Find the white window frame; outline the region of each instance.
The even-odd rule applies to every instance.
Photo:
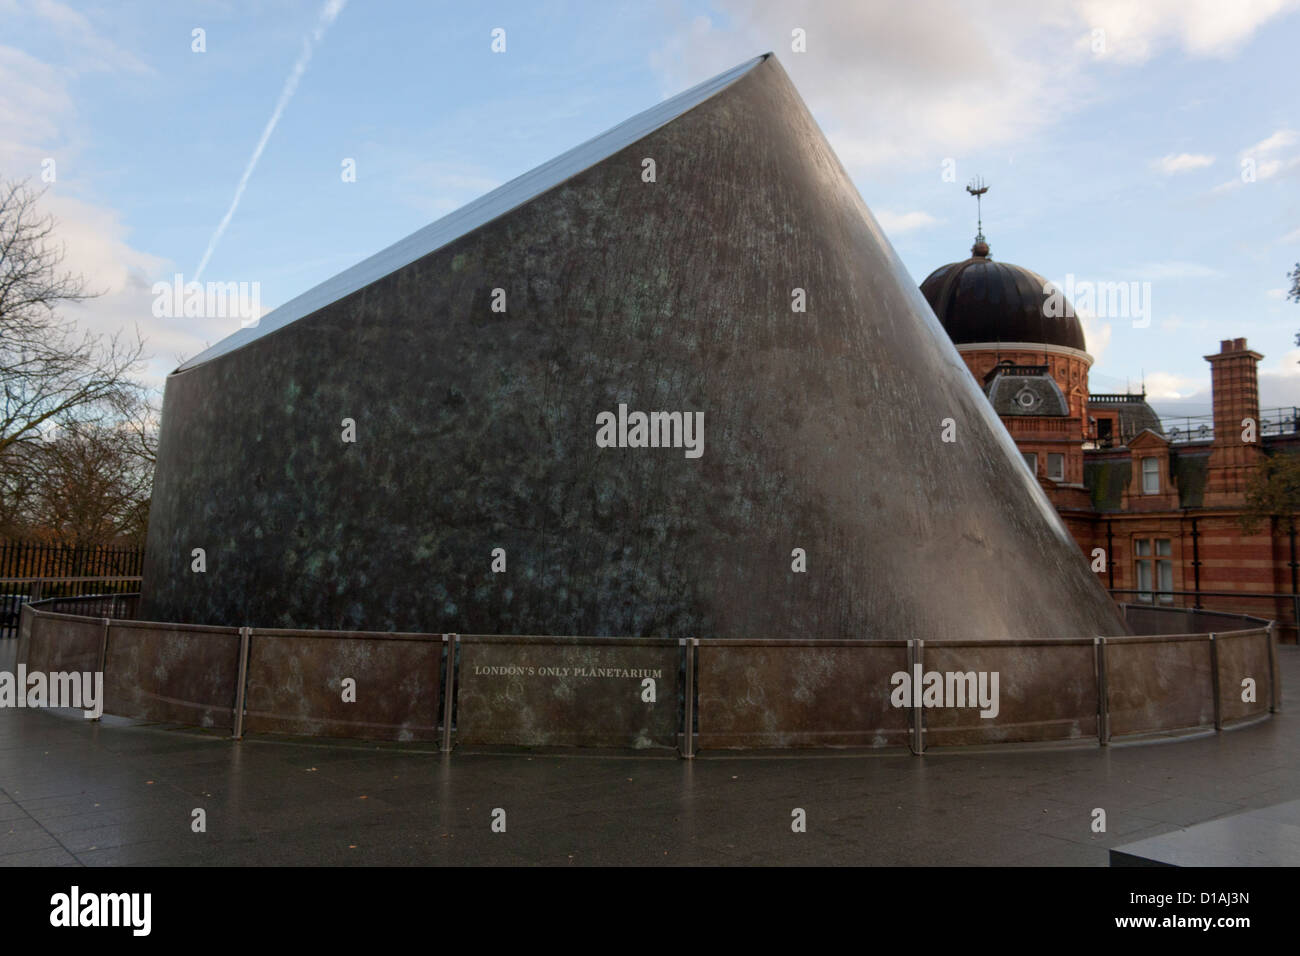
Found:
[[[1065,468],[1065,455],[1061,453],[1047,453],[1047,478],[1057,481],[1063,481]],[[1057,473],[1053,474],[1053,459],[1056,459],[1059,464],[1059,469]]]
[[[1159,458],[1151,456],[1141,458],[1142,488],[1142,494],[1159,494],[1161,490],[1161,479],[1159,471],[1160,462]]]
[[[1133,540],[1133,548],[1135,571],[1135,586],[1137,600],[1144,603],[1173,604],[1173,584],[1172,539],[1160,538],[1140,538]]]
[[[1172,539],[1156,538],[1154,542],[1155,564],[1155,587],[1157,602],[1165,604],[1173,604],[1172,592],[1174,587],[1173,578],[1172,545]]]

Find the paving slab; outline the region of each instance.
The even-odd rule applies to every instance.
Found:
[[[1237,867],[1242,866],[1300,866],[1300,799],[1282,804],[1230,815],[1165,834],[1115,847],[1110,852],[1111,866]]]
[[[690,761],[623,753],[433,752],[427,747],[267,736],[235,741],[219,734],[114,718],[95,724],[70,712],[0,709],[0,866],[254,865],[926,865],[1105,866],[1112,855],[1250,864],[1289,864],[1300,791],[1300,695],[1288,690],[1284,711],[1263,723],[1215,736],[1142,746],[930,752],[920,759],[904,752],[709,754]],[[1300,688],[1300,648],[1278,648],[1284,688]],[[507,833],[491,831],[492,811],[507,810]],[[195,807],[206,812],[207,831],[195,834],[190,825]],[[1091,832],[1091,813],[1106,809],[1107,832]],[[806,811],[806,833],[791,830],[794,808]]]

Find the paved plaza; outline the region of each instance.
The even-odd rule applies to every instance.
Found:
[[[591,864],[1108,865],[1108,848],[1300,798],[1300,648],[1284,645],[1279,652],[1285,710],[1264,723],[1220,734],[1153,744],[1042,749],[931,751],[923,758],[895,753],[741,756],[705,754],[694,760],[640,755],[436,753],[401,745],[252,738],[237,743],[219,735],[107,717],[97,724],[72,711],[0,709],[0,865],[580,865]],[[0,670],[13,670],[14,640],[0,642]],[[1094,807],[1106,810],[1106,833],[1091,832]],[[806,833],[791,830],[796,808],[806,811]],[[207,831],[194,833],[195,810],[202,809]],[[504,811],[505,833],[492,828],[496,810]]]

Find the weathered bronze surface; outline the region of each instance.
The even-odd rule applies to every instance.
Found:
[[[216,624],[473,633],[736,637],[1014,639],[1126,634],[1122,621],[775,58],[767,57],[704,102],[555,187],[332,304],[168,379],[144,573],[142,617]],[[627,408],[704,413],[703,456],[690,459],[681,448],[597,448],[598,414]],[[190,570],[194,547],[206,548],[207,572]],[[355,420],[356,443],[342,442],[342,419]],[[494,548],[508,555],[504,573],[490,570]],[[656,182],[642,181],[643,159],[656,160]],[[792,570],[794,548],[806,552],[806,572]],[[504,290],[506,311],[493,311],[494,289]]]
[[[465,637],[461,641],[456,730],[457,743],[477,745],[625,747],[640,749],[675,747],[682,703],[681,672],[682,650],[676,640],[629,639],[612,643],[578,639]],[[652,688],[655,700],[645,699]]]
[[[1224,723],[1258,717],[1269,713],[1272,704],[1268,636],[1268,630],[1260,629],[1255,631],[1217,634],[1221,719]],[[1254,681],[1254,703],[1243,701],[1243,680],[1248,678]]]
[[[1110,727],[1112,736],[1210,728],[1214,727],[1214,700],[1209,637],[1189,635],[1185,638],[1125,639],[1108,643],[1106,649]]]
[[[1102,648],[1081,640],[993,643],[885,642],[702,639],[696,647],[695,690],[699,700],[698,722],[687,719],[684,642],[645,638],[501,637],[465,636],[450,661],[460,677],[459,741],[478,745],[671,747],[686,726],[696,726],[702,748],[898,745],[907,741],[912,708],[892,701],[896,674],[908,672],[909,655],[920,657],[921,674],[999,674],[996,717],[976,719],[969,708],[921,706],[927,746],[1092,737],[1099,691],[1091,657]],[[443,635],[309,631],[254,631],[249,639],[247,730],[374,739],[433,740],[449,699],[441,697],[446,675]],[[105,642],[105,713],[227,729],[233,726],[242,635],[235,629],[114,620],[105,641],[103,619],[37,611],[25,607],[17,658],[31,670],[91,670]],[[1210,728],[1215,725],[1212,661],[1217,653],[1221,725],[1265,717],[1278,701],[1269,628],[1207,634],[1111,639],[1104,644],[1112,737],[1131,737]],[[1241,701],[1241,680],[1254,679],[1256,700]],[[344,700],[344,679],[356,680],[356,701]],[[646,699],[646,676],[654,681],[655,701]]]
[[[178,625],[114,621],[110,627],[105,666],[105,712],[115,715],[223,729],[233,728],[240,641],[237,628],[197,628]]]
[[[891,673],[909,670],[906,642],[783,643],[774,641],[703,643],[699,648],[699,748],[852,747],[904,746],[908,741],[910,711],[890,705]]]
[[[1137,635],[1193,634],[1250,629],[1265,622],[1259,619],[1237,614],[1194,609],[1153,606],[1144,607],[1128,603],[1124,608],[1126,622],[1131,633]]]
[[[998,672],[997,716],[981,717],[979,706],[924,708],[926,745],[941,746],[1007,742],[1064,740],[1097,737],[1098,694],[1092,641],[1076,643],[1021,644],[1017,646],[973,645],[959,646],[926,644],[924,648],[924,670],[942,673]]]
[[[247,733],[270,732],[302,735],[426,741],[438,739],[440,672],[443,642],[440,635],[322,634],[318,632],[254,630],[250,640],[244,729]],[[354,680],[355,699],[346,701],[343,681]]]
[[[30,672],[93,672],[99,670],[99,658],[103,632],[102,622],[98,620],[78,620],[70,616],[41,614],[33,617],[25,664]]]

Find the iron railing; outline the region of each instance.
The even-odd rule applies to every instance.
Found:
[[[1166,438],[1172,443],[1183,443],[1209,441],[1214,439],[1214,420],[1212,415],[1201,416],[1161,417],[1161,426]],[[1300,410],[1295,407],[1281,407],[1260,410],[1257,434],[1262,437],[1296,433]]]
[[[82,601],[81,608],[88,599],[101,598],[126,603],[121,606],[130,608],[133,615],[139,593],[131,593],[132,588],[138,587],[142,577],[136,575],[126,576],[92,577],[28,577],[14,578],[0,577],[0,639],[16,637],[22,606],[42,602],[47,610],[60,611],[60,607],[48,605],[47,601]],[[101,616],[119,617],[123,615],[94,612]],[[80,613],[70,609],[66,613]]]
[[[1108,591],[1116,600],[1127,595],[1134,606],[1159,607],[1189,610],[1211,610],[1222,613],[1238,613],[1276,622],[1280,632],[1279,637],[1284,642],[1296,643],[1298,637],[1297,624],[1300,620],[1300,594],[1293,593],[1198,590],[1200,591],[1144,589],[1123,589],[1113,588]],[[1207,608],[1203,602],[1206,597],[1212,599],[1212,608]]]

